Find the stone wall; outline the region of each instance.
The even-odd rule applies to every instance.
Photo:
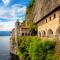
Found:
[[[52,11],[59,6],[60,6],[60,0],[36,0],[35,6],[36,4],[35,11],[35,17],[34,21],[36,22],[41,19]]]
[[[60,34],[59,30],[60,32],[60,22],[59,24],[60,16],[59,18],[60,14],[60,10],[59,10],[55,12],[50,15],[46,18],[40,22],[38,24],[38,36],[42,35],[41,36],[44,34],[43,31],[45,32],[45,35],[48,36],[48,31],[51,30],[52,30],[53,34],[53,35],[57,35]],[[56,14],[55,18],[54,19],[54,14]],[[50,33],[49,32],[49,34],[50,34]]]
[[[56,59],[54,60],[60,60],[60,37],[57,37],[56,40],[55,52],[55,55]]]

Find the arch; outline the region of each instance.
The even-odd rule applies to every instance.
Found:
[[[46,32],[44,31],[42,31],[42,37],[46,37]]]
[[[39,30],[39,35],[41,38],[41,32]]]
[[[28,36],[30,36],[30,33],[28,33]]]
[[[22,36],[24,36],[24,33],[22,33]]]
[[[27,36],[27,33],[25,33],[25,36]]]
[[[47,33],[48,38],[49,37],[52,37],[53,35],[53,33],[52,29],[49,29]]]
[[[56,35],[55,33],[56,36],[60,36],[60,26],[59,26],[56,31]]]

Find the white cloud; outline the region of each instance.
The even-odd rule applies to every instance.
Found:
[[[26,7],[24,5],[24,7],[17,10],[17,12],[24,12],[25,14],[26,10]]]
[[[12,6],[12,7],[8,9],[3,7],[4,8],[0,8],[0,17],[3,18],[11,20],[11,19],[14,20],[18,18],[20,18],[20,16],[25,17],[21,15],[24,15],[26,12],[26,7],[25,6],[21,7],[18,5],[19,6],[16,5],[14,6]]]
[[[10,1],[11,0],[3,0],[1,1],[5,4],[3,5],[8,5]]]
[[[2,18],[4,20],[9,20],[6,22],[2,22],[0,19],[0,30],[4,31],[3,30],[5,31],[8,30],[12,30],[13,27],[14,29],[14,24],[17,19],[19,19],[21,23],[23,21],[25,16],[24,16],[26,12],[26,7],[25,6],[21,6],[18,4],[15,5],[10,8],[5,8],[3,5],[2,9],[0,6],[0,18]]]
[[[15,26],[15,22],[17,21],[10,21],[8,22],[0,22],[0,31],[11,31]]]

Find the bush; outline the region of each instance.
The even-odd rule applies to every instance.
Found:
[[[30,37],[20,37],[22,38],[18,38],[18,42],[19,48],[20,53],[23,55],[24,59],[25,60],[29,60],[30,58],[28,53],[28,49],[30,45],[31,39]]]
[[[55,42],[53,41],[47,40],[43,40],[37,37],[22,37],[18,39],[19,43],[19,50],[21,54],[22,56],[23,54],[24,60],[56,60],[54,58],[54,54]]]

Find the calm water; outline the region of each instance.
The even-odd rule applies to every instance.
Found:
[[[11,60],[10,57],[11,59],[10,54],[10,36],[0,36],[0,60]]]

